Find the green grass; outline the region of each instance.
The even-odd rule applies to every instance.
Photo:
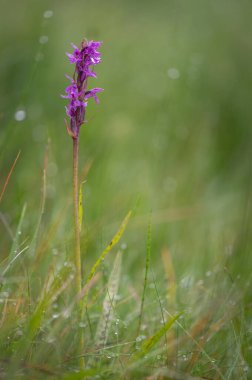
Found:
[[[252,120],[251,107],[252,49],[250,28],[252,7],[249,1],[217,0],[100,1],[2,0],[0,20],[0,81],[0,200],[0,378],[55,379],[251,379],[252,350],[251,323],[251,275],[252,259],[251,182]],[[100,106],[89,103],[86,125],[82,127],[80,138],[80,176],[83,184],[81,249],[83,258],[83,287],[82,302],[76,297],[73,261],[73,216],[71,196],[72,145],[64,125],[64,101],[59,97],[67,83],[63,73],[72,74],[65,52],[71,49],[70,42],[77,43],[84,37],[102,40],[103,63],[97,67],[98,79],[89,84],[106,89],[100,96]],[[82,330],[86,341],[82,353],[85,357],[86,369],[80,369],[78,341]],[[78,321],[77,302],[85,304],[84,320]],[[14,115],[19,108],[27,112],[23,121],[16,121]],[[48,9],[54,12],[51,18],[44,18],[42,14]],[[40,36],[48,36],[48,44],[39,43]],[[133,210],[131,217],[121,224],[128,210]]]

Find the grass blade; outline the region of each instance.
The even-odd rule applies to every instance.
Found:
[[[122,258],[122,253],[123,252],[119,251],[115,259],[114,263],[108,282],[107,288],[107,292],[105,298],[103,302],[103,310],[98,325],[95,338],[95,346],[102,347],[100,346],[105,346],[108,338],[109,331],[113,317],[113,311],[115,304],[115,296],[117,295],[120,279],[121,266]]]
[[[142,358],[143,357],[148,354],[151,350],[158,342],[163,335],[171,328],[174,323],[180,316],[183,312],[179,313],[173,317],[172,317],[166,322],[164,326],[162,326],[160,330],[159,330],[152,336],[143,343],[140,349],[133,357],[131,361],[135,361]]]
[[[104,250],[100,256],[91,269],[87,278],[86,283],[86,284],[92,279],[95,274],[97,269],[104,259],[114,246],[118,243],[122,236],[130,218],[132,211],[129,211],[118,230],[109,244]]]
[[[14,258],[16,255],[19,248],[20,235],[22,230],[22,226],[23,224],[26,211],[26,207],[27,207],[26,203],[25,203],[22,210],[18,225],[13,242],[8,260],[9,260],[10,263]]]
[[[143,310],[145,297],[146,289],[147,285],[149,268],[150,264],[151,246],[151,220],[149,220],[148,229],[147,240],[146,253],[146,257],[145,272],[144,285],[141,302],[140,311],[138,328],[137,335],[138,336],[140,332],[143,314]]]
[[[13,163],[7,176],[3,187],[0,195],[0,204],[1,202],[3,197],[9,182],[11,176],[17,162],[21,153],[21,151],[19,151]]]

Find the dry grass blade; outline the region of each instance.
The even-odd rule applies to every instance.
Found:
[[[175,272],[170,252],[168,248],[163,248],[162,253],[161,251],[162,259],[163,263],[167,281],[167,297],[169,305],[173,308],[176,306],[176,291],[177,287],[176,278]]]
[[[21,151],[19,151],[15,159],[7,176],[1,192],[0,197],[0,204],[2,200],[2,199],[8,185],[10,178],[15,167],[21,153]]]

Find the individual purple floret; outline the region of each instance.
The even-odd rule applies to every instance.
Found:
[[[71,85],[67,86],[65,91],[67,95],[62,95],[63,98],[69,99],[69,103],[66,107],[66,113],[69,118],[70,116],[70,127],[66,121],[68,132],[73,138],[78,138],[80,127],[84,122],[85,116],[85,112],[87,105],[87,100],[92,97],[93,97],[96,103],[100,103],[96,94],[104,90],[101,88],[94,88],[90,90],[87,90],[87,83],[88,77],[96,77],[96,73],[90,69],[101,62],[101,53],[97,50],[100,48],[101,42],[83,40],[80,48],[72,44],[74,50],[72,54],[66,53],[69,59],[70,63],[75,64],[75,70],[73,78],[67,77],[71,81]]]

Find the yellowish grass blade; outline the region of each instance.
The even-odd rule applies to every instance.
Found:
[[[93,277],[98,267],[105,258],[107,255],[116,244],[118,243],[122,236],[130,218],[132,211],[129,211],[122,223],[119,229],[109,244],[104,250],[98,259],[93,266],[87,278],[86,283],[88,283]]]
[[[167,297],[169,305],[174,309],[176,304],[176,292],[177,288],[176,277],[174,268],[171,255],[169,249],[164,247],[161,253],[165,271],[167,282]]]

